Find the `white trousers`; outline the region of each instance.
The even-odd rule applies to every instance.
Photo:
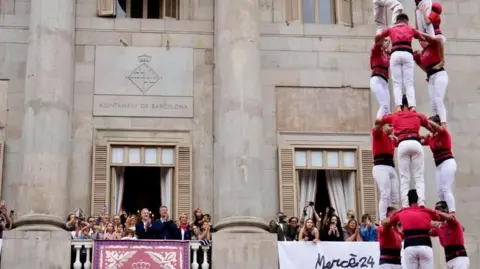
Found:
[[[385,29],[388,28],[387,21],[387,9],[390,9],[392,12],[392,25],[395,24],[397,16],[403,12],[403,7],[401,3],[397,0],[373,0],[372,4],[375,22],[377,26],[377,34],[378,34]]]
[[[469,258],[467,257],[457,257],[447,262],[447,269],[469,269]]]
[[[401,265],[393,264],[381,264],[383,265],[379,265],[378,268],[381,269],[402,269],[402,266]]]
[[[414,84],[414,61],[413,56],[411,53],[404,51],[396,51],[392,53],[390,60],[390,67],[393,85],[393,94],[394,92],[395,105],[398,106],[402,104],[402,90],[404,86],[406,90],[406,95],[408,100],[409,106],[416,106],[416,102]]]
[[[403,267],[405,269],[434,269],[434,261],[433,248],[426,246],[411,246],[404,249],[404,255],[405,255]]]
[[[370,78],[370,87],[374,94],[376,98],[379,105],[379,109],[377,113],[377,119],[390,113],[390,92],[388,84],[383,78],[376,76]]]
[[[437,196],[440,201],[445,201],[447,204],[451,212],[456,212],[455,205],[455,199],[452,190],[452,186],[455,180],[455,174],[457,169],[457,165],[455,159],[448,159],[440,164],[440,165],[436,167],[436,182]]]
[[[386,165],[375,165],[372,170],[373,177],[378,187],[380,194],[379,205],[379,215],[381,221],[386,217],[387,209],[390,206],[398,206],[400,203],[399,180],[394,167]]]
[[[433,36],[435,36],[434,27],[433,29],[433,24],[426,24],[424,18],[423,14],[423,10],[426,5],[427,9],[427,15],[430,15],[432,7],[432,0],[422,0],[419,4],[416,13],[418,29],[419,31],[427,34]]]
[[[415,188],[419,198],[417,203],[421,206],[425,206],[425,193],[424,170],[424,151],[422,145],[418,141],[412,140],[406,140],[401,142],[398,146],[397,159],[398,157],[398,165],[400,177],[400,185],[402,204],[403,207],[408,207],[408,193],[410,189],[410,184],[412,177],[415,183]]]
[[[441,71],[430,76],[428,83],[428,89],[430,101],[431,108],[433,115],[439,115],[441,123],[447,122],[447,114],[444,102],[444,99],[449,79],[446,71]]]

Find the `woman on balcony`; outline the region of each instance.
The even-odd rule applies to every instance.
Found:
[[[356,220],[354,219],[350,219],[345,227],[344,233],[344,237],[345,241],[352,242],[356,242],[363,241],[360,232],[360,228]]]
[[[118,235],[115,231],[113,223],[108,223],[106,226],[103,238],[105,240],[119,240]]]
[[[305,223],[304,228],[303,226],[299,234],[299,241],[311,241],[314,243],[320,242],[319,237],[319,230],[314,226],[314,222],[312,218],[308,218]]]
[[[188,217],[185,213],[180,216],[179,221],[178,228],[178,232],[180,240],[191,240],[192,238],[192,231],[191,227],[188,223]]]
[[[124,230],[133,230],[131,231],[135,232],[135,228],[137,221],[137,216],[135,215],[129,215],[126,220],[125,227],[126,225],[126,229]]]
[[[321,233],[320,237],[322,241],[344,241],[343,232],[343,230],[340,223],[339,218],[337,215],[332,215],[331,217],[327,218],[321,231]]]

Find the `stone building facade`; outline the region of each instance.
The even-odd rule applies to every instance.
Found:
[[[32,243],[17,243],[22,231],[53,229],[74,208],[81,207],[89,214],[114,213],[119,197],[120,174],[126,177],[129,167],[161,167],[171,179],[160,186],[174,217],[199,207],[213,215],[220,228],[239,228],[244,221],[260,228],[280,210],[291,216],[300,214],[297,169],[354,171],[354,209],[358,214],[369,213],[376,216],[377,195],[371,172],[370,130],[377,105],[369,89],[369,54],[375,30],[370,0],[257,0],[216,1],[202,0],[117,1],[111,0],[0,0],[0,131],[3,168],[1,195],[11,209],[15,209],[20,227],[10,235],[12,249],[33,248]],[[442,29],[448,39],[446,46],[446,64],[450,79],[446,103],[458,167],[456,188],[458,215],[466,229],[467,244],[474,268],[480,268],[479,235],[476,228],[479,183],[475,180],[480,171],[475,165],[480,130],[474,123],[480,110],[477,81],[480,31],[480,2],[473,0],[443,0]],[[416,68],[417,109],[429,115],[429,104],[424,75]],[[427,198],[429,206],[435,202],[434,167],[431,155],[426,153]],[[413,19],[414,3],[404,3],[407,14]],[[442,249],[438,249],[437,259],[442,263]],[[54,241],[52,233],[39,235]],[[30,227],[42,224],[40,229]]]

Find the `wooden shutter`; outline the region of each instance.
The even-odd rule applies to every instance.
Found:
[[[287,22],[292,23],[296,23],[300,22],[301,6],[301,0],[285,0],[285,17]]]
[[[2,140],[2,142],[0,142],[0,197],[2,193],[3,179],[3,166],[4,158],[5,144]]]
[[[294,148],[279,148],[279,185],[280,211],[289,216],[298,216],[297,203],[297,194],[295,178],[294,155]]]
[[[373,160],[372,151],[369,149],[360,149],[360,164],[361,186],[361,204],[362,214],[370,214],[373,221],[378,221],[378,196],[376,184],[373,178],[372,172],[373,166]]]
[[[115,17],[116,15],[116,6],[117,8],[116,0],[97,0],[97,16],[102,17]]]
[[[93,171],[92,194],[92,203],[91,214],[94,216],[101,216],[104,212],[104,208],[107,204],[108,200],[107,199],[108,182],[107,177],[108,146],[104,145],[95,145],[94,149],[93,164]]]
[[[176,209],[174,218],[177,219],[181,214],[185,213],[190,217],[192,213],[192,176],[192,154],[190,146],[177,146],[176,163],[176,180],[175,191],[176,189],[175,197],[176,201],[175,206]]]
[[[353,26],[352,2],[352,0],[336,0],[336,14],[337,24],[342,24],[348,26]]]
[[[179,5],[178,0],[165,0],[163,1],[164,5],[163,7],[164,13],[164,18],[169,18],[178,19],[178,17]]]

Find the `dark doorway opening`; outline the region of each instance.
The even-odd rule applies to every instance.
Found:
[[[326,175],[326,171],[324,170],[318,170],[317,173],[317,188],[315,200],[315,210],[320,213],[321,212],[323,217],[326,216],[326,208],[331,206],[329,194],[327,184]]]
[[[124,205],[126,212],[134,213],[144,208],[148,208],[153,214],[157,215],[161,204],[161,186],[160,182],[161,180],[160,167],[125,167],[125,183],[124,187],[123,200],[122,204]]]

